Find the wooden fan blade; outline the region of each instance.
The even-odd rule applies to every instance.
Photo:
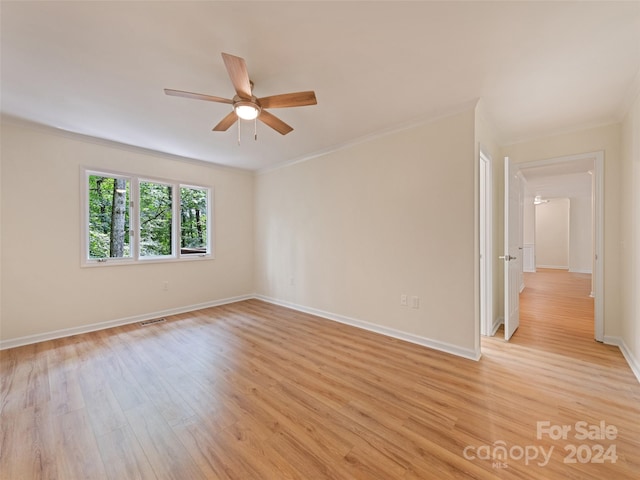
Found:
[[[163,89],[166,95],[182,97],[208,101],[220,103],[232,104],[233,100],[220,97],[202,94],[170,89]]]
[[[258,100],[262,108],[280,108],[313,105],[317,104],[315,93],[312,91],[303,91],[305,92],[300,92],[276,95],[260,98]]]
[[[238,118],[235,111],[231,111],[228,115],[223,118],[211,131],[226,131],[236,122]]]
[[[293,128],[275,116],[271,114],[265,110],[262,110],[258,118],[258,119],[278,132],[283,135],[285,135],[293,130]]]
[[[222,56],[231,81],[239,97],[246,100],[251,99],[252,94],[250,81],[246,66],[245,60],[243,58],[228,54],[222,52]]]

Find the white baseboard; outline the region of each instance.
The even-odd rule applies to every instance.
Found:
[[[0,350],[91,332],[168,316],[251,299],[257,299],[296,310],[385,335],[465,358],[477,361],[481,356],[479,351],[461,348],[455,345],[426,338],[352,318],[304,306],[282,301],[261,295],[250,294],[217,300],[160,311],[76,327],[58,330],[6,340],[0,340]]]
[[[412,334],[391,328],[382,326],[361,320],[333,313],[280,300],[262,295],[255,295],[255,298],[270,303],[313,315],[366,330],[420,345],[436,350],[472,360],[478,361],[481,356],[480,352],[475,350],[462,348],[458,346],[447,343]]]
[[[254,295],[243,295],[197,304],[170,309],[118,319],[76,327],[63,329],[6,340],[0,340],[0,350],[41,342],[58,338],[67,337],[84,333],[111,328],[161,317],[179,314],[211,307],[237,302],[254,298]]]
[[[640,360],[636,359],[622,338],[620,337],[605,336],[603,340],[605,344],[613,345],[618,346],[631,369],[634,374],[640,383]]]
[[[480,359],[481,355],[480,351],[465,349],[455,345],[415,335],[398,330],[345,316],[328,312],[257,294],[249,294],[222,299],[160,311],[103,322],[15,338],[7,340],[0,340],[0,350],[86,333],[153,319],[252,299],[256,299],[331,320],[420,345],[440,351],[476,361]],[[604,336],[604,344],[618,346],[636,378],[640,381],[640,360],[636,359],[621,337]],[[498,329],[504,322],[503,317],[498,317],[493,321],[491,336],[495,335]]]
[[[592,269],[571,269],[570,267],[569,272],[572,273],[579,273],[588,274],[592,274]]]
[[[565,265],[564,266],[552,265],[536,265],[536,270],[539,269],[549,269],[566,270],[568,271],[569,270],[569,266]]]
[[[492,328],[491,336],[495,336],[496,333],[499,328],[503,323],[504,325],[504,318],[502,317],[497,317],[494,321]]]

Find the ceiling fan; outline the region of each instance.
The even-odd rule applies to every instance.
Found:
[[[308,91],[275,95],[260,98],[256,98],[252,93],[253,84],[250,80],[244,59],[227,53],[222,53],[224,64],[237,94],[231,99],[172,89],[164,89],[165,94],[169,95],[228,104],[233,105],[233,110],[218,123],[212,130],[217,131],[227,131],[238,119],[249,120],[259,120],[283,135],[291,132],[293,128],[272,114],[266,111],[266,109],[304,106],[317,104],[314,91]]]

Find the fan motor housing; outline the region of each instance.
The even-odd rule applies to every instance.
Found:
[[[237,94],[233,99],[233,106],[234,110],[238,116],[242,119],[247,120],[252,120],[256,118],[261,114],[262,108],[257,98],[253,95],[250,100],[240,98]]]

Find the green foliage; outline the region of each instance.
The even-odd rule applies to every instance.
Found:
[[[123,181],[118,185],[115,178],[97,175],[89,175],[89,258],[106,258],[112,256],[131,257],[130,230],[130,182],[127,178],[125,185],[126,195],[125,209],[120,203],[120,209],[114,207],[122,197]],[[140,235],[139,242],[140,256],[165,256],[172,255],[173,185],[144,181],[139,184],[139,217]],[[208,207],[208,198],[207,189],[190,187],[180,187],[180,247],[183,253],[203,253],[207,251]],[[114,248],[116,242],[122,242],[122,249]],[[124,230],[121,226],[124,214]]]
[[[89,233],[90,254],[91,258],[104,258],[109,256],[110,246],[110,235],[106,233],[99,231],[95,229],[91,229]]]
[[[150,182],[140,182],[140,256],[159,256],[172,254],[172,189],[171,185],[162,184]]]
[[[94,175],[89,175],[89,254],[90,258],[102,258],[109,257],[110,253],[110,240],[111,228],[113,217],[113,204],[115,184],[115,179],[111,177],[106,177]],[[125,214],[124,252],[123,256],[130,256],[129,221],[129,211],[127,208]],[[129,200],[130,190],[129,182],[127,180],[126,185],[126,200],[128,205]]]
[[[181,248],[197,249],[206,251],[207,243],[207,191],[202,189],[182,187],[180,191],[181,195]]]

